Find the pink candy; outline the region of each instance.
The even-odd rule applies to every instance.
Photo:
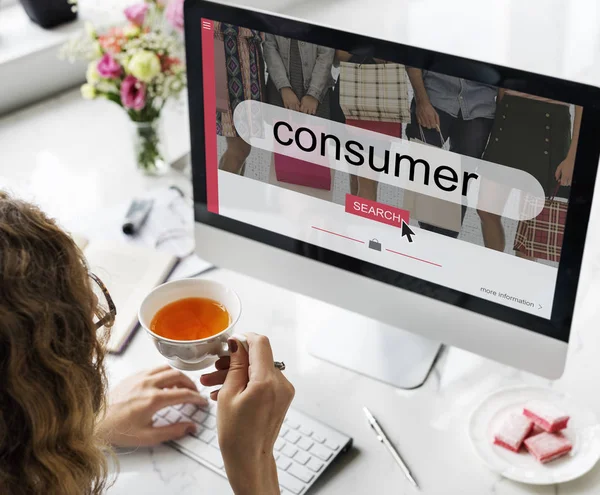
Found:
[[[516,414],[512,414],[507,418],[498,432],[494,435],[494,444],[501,446],[514,452],[518,452],[519,451],[524,440],[530,433],[533,427],[533,422],[524,416]]]
[[[526,404],[522,414],[513,413],[508,416],[494,436],[493,443],[518,454],[523,443],[528,451],[538,462],[546,463],[564,456],[570,452],[573,447],[570,441],[559,432],[567,427],[570,417],[551,404],[536,400]]]
[[[523,414],[533,421],[538,426],[543,430],[550,433],[554,433],[562,430],[566,428],[570,417],[554,406],[540,401],[531,401],[524,407]]]
[[[541,463],[546,463],[564,456],[572,450],[572,444],[565,436],[559,433],[550,433],[544,432],[537,435],[527,438],[524,443],[528,451]]]

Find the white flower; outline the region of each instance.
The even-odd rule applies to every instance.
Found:
[[[85,31],[89,38],[94,40],[97,38],[97,34],[96,30],[94,26],[90,21],[86,21],[85,24]]]
[[[102,79],[97,69],[97,62],[93,61],[88,64],[86,75],[86,79],[88,83],[93,84],[98,82]]]
[[[99,42],[97,40],[93,45],[93,53],[95,57],[101,57],[103,54],[103,50]]]
[[[81,86],[81,93],[83,98],[89,100],[94,99],[97,95],[95,87],[91,84],[85,84]]]
[[[139,35],[141,31],[139,27],[134,24],[130,24],[123,28],[123,33],[126,37],[131,38],[133,38]]]
[[[128,71],[139,80],[147,83],[160,74],[161,68],[160,60],[156,54],[147,50],[142,50],[134,53],[127,66]]]
[[[98,92],[107,93],[114,93],[118,94],[119,93],[119,89],[116,84],[116,83],[109,81],[104,80],[95,85],[96,89]]]

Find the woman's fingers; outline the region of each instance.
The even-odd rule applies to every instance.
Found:
[[[146,372],[143,372],[149,375],[155,375],[161,372],[174,369],[168,364],[164,364],[153,368],[153,369]]]
[[[220,389],[219,390],[215,390],[210,393],[210,396],[211,400],[216,401],[218,400],[218,396]]]
[[[218,370],[201,376],[200,380],[201,384],[205,386],[210,387],[218,385],[222,385],[224,383],[228,373],[230,369],[226,369],[222,370]]]
[[[207,399],[201,396],[199,392],[190,390],[186,388],[172,388],[170,389],[163,389],[157,392],[154,400],[155,410],[158,410],[169,406],[186,403],[195,404],[201,407],[206,406],[208,403]]]
[[[229,356],[225,356],[220,358],[216,361],[215,366],[217,370],[224,370],[229,369],[230,365],[230,358]]]
[[[143,436],[140,439],[141,446],[150,446],[181,438],[196,431],[196,425],[191,422],[181,422],[159,427],[152,427],[145,431]]]
[[[179,371],[172,369],[162,371],[150,377],[150,381],[152,385],[158,388],[170,388],[174,387],[185,388],[192,390],[197,391],[197,387],[190,378]]]
[[[274,360],[270,343],[267,337],[263,335],[258,335],[254,333],[246,333],[246,335],[249,347],[249,358],[251,374],[250,375],[250,380],[262,379],[267,377],[275,371]]]

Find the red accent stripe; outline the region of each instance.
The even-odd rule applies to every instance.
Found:
[[[214,36],[213,21],[202,18],[200,24],[202,44],[203,76],[204,102],[204,116],[205,120],[204,125],[205,137],[207,202],[208,210],[213,213],[219,213],[218,189],[218,167],[217,148],[216,125],[216,97],[214,63]]]
[[[333,232],[320,228],[313,226],[312,227],[313,229],[324,232],[330,234],[340,237],[357,242],[364,244],[365,242],[361,240],[356,239],[349,237]]]
[[[402,253],[393,250],[387,249],[386,250],[386,251],[399,255],[418,261],[426,263],[434,266],[441,267],[442,267],[442,265],[426,260],[418,258]]]

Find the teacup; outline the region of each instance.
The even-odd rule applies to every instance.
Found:
[[[235,291],[217,282],[201,279],[191,278],[168,282],[157,287],[146,296],[139,309],[138,316],[141,325],[153,341],[155,346],[161,355],[165,357],[172,367],[185,371],[195,371],[204,369],[212,365],[219,357],[229,355],[227,340],[233,335],[235,326],[241,314],[241,302]],[[182,341],[165,338],[151,331],[151,322],[156,313],[167,304],[187,297],[196,297],[212,299],[223,305],[230,316],[230,323],[228,327],[217,334],[203,339]]]

